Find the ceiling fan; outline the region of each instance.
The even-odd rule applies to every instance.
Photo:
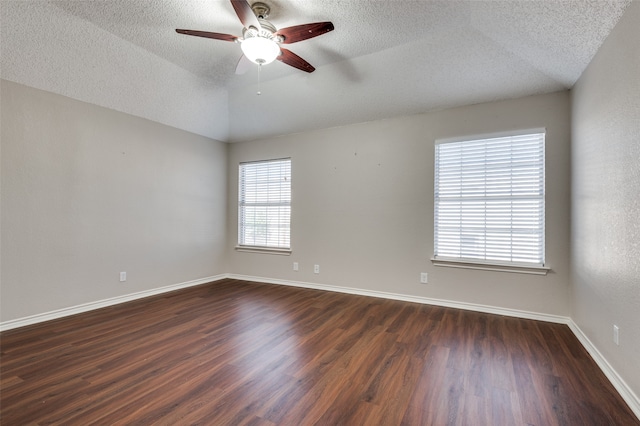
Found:
[[[243,54],[236,67],[236,74],[244,74],[253,63],[261,66],[272,62],[276,59],[288,65],[309,73],[313,72],[315,68],[305,60],[289,50],[281,47],[281,44],[291,44],[318,36],[333,30],[335,26],[330,22],[319,22],[300,25],[279,29],[265,19],[269,16],[270,8],[264,3],[258,2],[251,5],[245,0],[230,0],[233,7],[243,27],[242,37],[226,34],[212,32],[180,29],[176,29],[177,33],[240,43]]]

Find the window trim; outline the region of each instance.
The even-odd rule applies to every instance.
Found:
[[[259,253],[279,255],[291,255],[292,249],[281,248],[260,246],[240,245],[236,245],[235,250],[239,252],[254,253]]]
[[[434,266],[445,267],[516,273],[539,275],[546,275],[552,269],[547,265],[546,258],[546,217],[543,218],[542,247],[544,260],[542,264],[519,262],[504,262],[496,260],[486,260],[466,258],[455,258],[435,255],[436,240],[435,227],[436,210],[437,206],[434,192],[434,223],[433,247],[434,253],[430,260]],[[547,133],[546,128],[530,128],[499,132],[461,136],[456,137],[435,139],[434,150],[437,145],[441,144],[498,138],[515,137],[532,134],[544,134],[543,154],[546,150],[546,137]],[[546,159],[544,159],[543,180],[543,200],[546,200]],[[436,181],[436,177],[435,152],[434,155],[434,186]],[[544,207],[543,216],[546,216],[546,201]]]
[[[237,228],[236,232],[237,238],[237,243],[234,249],[239,252],[284,255],[289,255],[292,253],[291,242],[291,209],[292,199],[289,200],[289,247],[269,246],[244,244],[240,244],[241,215],[241,199],[240,192],[242,187],[241,182],[241,169],[243,165],[260,163],[264,163],[284,161],[289,161],[290,171],[292,168],[292,157],[282,157],[280,158],[273,158],[261,160],[243,161],[238,163],[238,176],[237,180],[238,184],[238,198],[237,205],[238,209],[236,217],[237,217]],[[291,175],[290,177],[289,184],[291,185]],[[292,191],[291,186],[290,191]]]
[[[464,260],[456,258],[437,257],[439,258],[432,257],[430,260],[434,266],[455,268],[462,269],[470,269],[491,271],[517,273],[537,275],[546,275],[552,269],[547,266],[539,266],[534,264],[530,265],[518,263],[503,263],[496,261],[486,262],[480,261]]]

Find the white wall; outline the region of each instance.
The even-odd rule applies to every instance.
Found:
[[[573,304],[571,316],[580,328],[638,397],[640,393],[640,278],[640,101],[640,2],[633,2],[600,49],[573,89],[572,148],[572,275],[571,298]],[[620,326],[620,346],[613,344],[613,324]]]
[[[418,115],[328,129],[230,145],[229,156],[229,272],[241,275],[346,287],[455,301],[562,316],[568,316],[570,185],[570,99],[567,91],[551,94],[465,107]],[[429,260],[433,254],[433,178],[434,140],[443,138],[546,126],[547,196],[546,255],[551,274],[543,276],[434,267]],[[235,252],[237,229],[237,170],[239,162],[282,157],[292,157],[292,256]],[[419,284],[419,272],[429,272],[429,285]],[[294,260],[300,264],[300,272],[291,271]],[[320,264],[321,274],[313,274],[313,264]]]
[[[1,84],[1,281],[1,322],[7,321],[105,299],[225,273],[227,148],[225,144],[147,120],[3,80]],[[119,271],[127,271],[127,283],[119,283]]]

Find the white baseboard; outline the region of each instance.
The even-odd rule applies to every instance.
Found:
[[[93,310],[176,290],[221,280],[226,278],[247,281],[306,288],[381,298],[467,310],[492,314],[564,324],[568,325],[578,339],[638,418],[640,419],[640,399],[617,373],[578,326],[568,317],[468,303],[385,292],[338,286],[232,274],[221,274],[213,276],[129,294],[21,318],[0,323],[0,331],[8,330]]]
[[[602,355],[570,317],[566,317],[483,305],[399,294],[369,290],[320,284],[282,280],[233,274],[227,274],[228,278],[233,279],[299,287],[382,298],[468,310],[479,312],[564,324],[568,325],[571,330],[585,348],[637,417],[640,419],[640,400],[637,396],[611,366]]]
[[[228,274],[222,274],[181,283],[161,287],[120,296],[60,309],[44,313],[16,319],[0,323],[0,331],[4,331],[16,328],[39,323],[101,308],[160,294],[180,289],[199,285],[226,278]]]
[[[618,374],[590,340],[572,319],[568,324],[574,334],[593,359],[616,389],[621,396],[629,406],[639,420],[640,418],[640,399]]]
[[[233,279],[273,284],[307,288],[374,297],[446,307],[500,315],[556,323],[567,324],[572,320],[568,317],[512,309],[439,299],[385,292],[346,287],[284,280],[233,274],[228,274],[227,277]]]
[[[268,278],[224,273],[213,276],[176,284],[115,297],[16,319],[0,323],[0,331],[8,330],[68,316],[151,296],[227,278],[232,279],[314,289],[374,297],[454,308],[527,319],[537,320],[556,323],[569,324],[572,320],[567,317],[475,304],[400,294],[354,288]]]

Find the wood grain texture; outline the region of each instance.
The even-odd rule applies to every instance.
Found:
[[[5,425],[90,424],[316,425],[640,425],[638,421],[567,326],[398,301],[233,280],[225,280],[1,333],[1,423]]]

